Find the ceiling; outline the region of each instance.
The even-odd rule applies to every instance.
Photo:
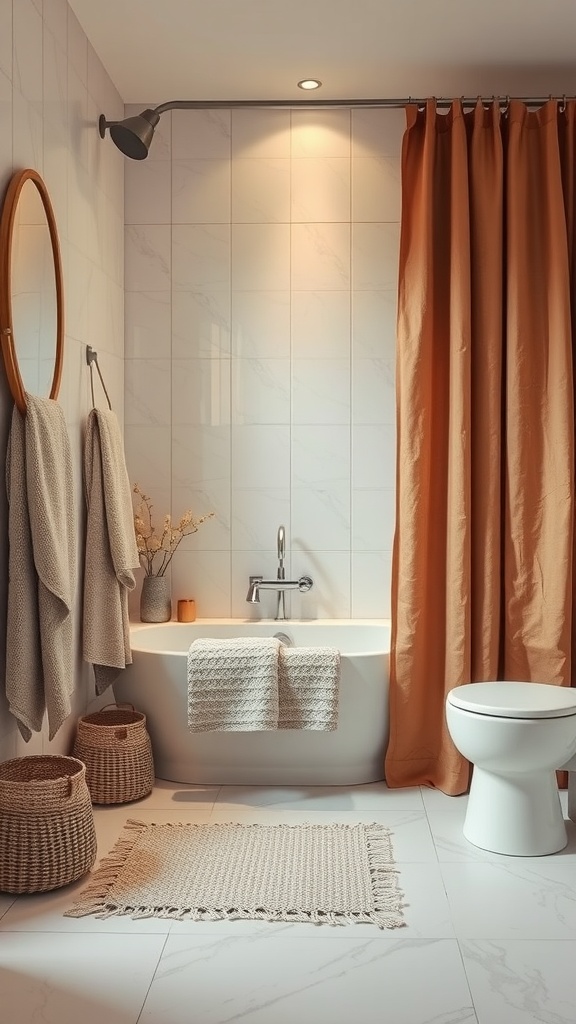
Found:
[[[437,95],[442,96],[488,94],[535,95],[576,94],[576,0],[95,0],[68,0],[125,102],[157,105],[168,100],[300,99],[306,96],[295,84],[302,78],[317,77],[324,83],[317,99],[353,99]]]

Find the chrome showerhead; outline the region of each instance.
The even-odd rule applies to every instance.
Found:
[[[100,136],[104,138],[107,127],[113,141],[123,154],[133,159],[141,160],[146,158],[154,135],[155,128],[161,116],[154,110],[149,108],[134,116],[129,117],[121,121],[107,121],[104,115],[100,116],[99,123]]]

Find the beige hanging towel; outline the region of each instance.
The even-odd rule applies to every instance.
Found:
[[[121,431],[115,412],[93,408],[88,416],[84,447],[84,472],[87,509],[83,612],[83,658],[94,666],[96,693],[101,694],[132,661],[129,632],[128,593],[135,588],[134,570],[139,564],[133,521],[131,490],[125,460]]]
[[[338,649],[327,647],[289,647],[282,644],[279,651],[279,715],[278,728],[317,731],[335,731],[338,726],[340,675],[340,653]]]
[[[74,684],[74,644],[72,614],[75,593],[76,540],[71,449],[63,411],[57,402],[26,394],[27,412],[25,417],[14,407],[6,461],[6,478],[9,507],[9,570],[7,619],[6,694],[10,709],[25,740],[29,740],[33,732],[40,732],[45,710],[48,716],[50,740],[71,712],[71,695]]]
[[[263,638],[245,637],[230,639],[199,638],[192,643],[187,659],[188,695],[188,726],[192,732],[215,731],[259,731],[278,728],[278,655],[280,643],[275,637]]]

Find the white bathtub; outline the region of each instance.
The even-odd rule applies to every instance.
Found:
[[[386,620],[247,621],[228,619],[203,619],[190,624],[133,625],[131,631],[133,662],[114,686],[117,701],[128,701],[146,714],[154,752],[157,777],[186,784],[295,785],[352,785],[382,780],[384,756],[388,738],[388,677],[390,625]],[[336,646],[341,652],[339,724],[335,732],[288,730],[259,732],[191,733],[187,727],[187,651],[193,640],[202,637],[270,636],[285,632],[297,646]]]

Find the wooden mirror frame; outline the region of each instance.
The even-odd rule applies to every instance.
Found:
[[[56,330],[54,370],[49,398],[56,399],[59,392],[62,373],[64,341],[64,312],[63,279],[60,247],[54,212],[46,186],[38,172],[29,168],[14,173],[7,190],[0,220],[0,337],[3,359],[10,391],[15,403],[22,414],[26,414],[26,402],[25,391],[19,367],[13,329],[12,308],[12,289],[11,258],[15,218],[21,190],[27,181],[32,181],[38,190],[46,216],[51,242],[54,266],[56,297]]]

